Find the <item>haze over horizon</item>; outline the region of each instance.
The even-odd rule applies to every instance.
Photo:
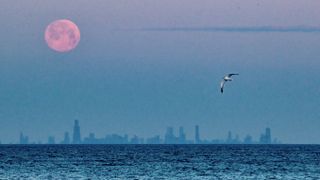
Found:
[[[320,65],[320,35],[318,31],[320,15],[320,1],[313,0],[307,1],[292,0],[278,1],[274,0],[216,1],[204,0],[200,2],[185,0],[182,7],[180,0],[165,0],[159,1],[137,0],[81,1],[77,0],[44,2],[37,0],[24,1],[3,0],[0,7],[0,121],[1,125],[0,138],[1,143],[17,142],[20,131],[29,136],[31,140],[47,141],[48,135],[54,135],[58,140],[62,139],[65,131],[71,132],[74,119],[80,120],[82,135],[86,136],[91,132],[95,132],[97,137],[113,133],[135,135],[147,137],[157,134],[163,134],[167,126],[179,127],[184,125],[187,135],[194,135],[194,125],[199,125],[201,129],[201,136],[206,139],[225,138],[229,130],[243,138],[247,133],[257,138],[266,127],[272,128],[272,134],[284,143],[320,143],[320,101],[319,97],[320,89],[319,69]],[[47,25],[56,19],[69,19],[77,24],[81,32],[81,41],[75,49],[67,53],[59,53],[49,49],[44,39],[44,32]],[[225,73],[241,73],[232,83],[226,85],[224,95],[220,93],[219,84]],[[267,30],[256,32],[256,27],[284,27],[289,31]],[[200,28],[228,27],[237,31],[207,31]],[[293,31],[291,27],[313,27],[315,31]],[[245,31],[238,27],[252,27]]]

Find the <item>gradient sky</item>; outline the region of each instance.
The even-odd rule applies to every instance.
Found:
[[[83,137],[94,131],[99,138],[111,133],[126,134],[147,137],[157,134],[163,135],[167,126],[184,126],[189,139],[193,138],[194,125],[200,125],[201,136],[208,139],[225,138],[229,129],[242,138],[247,134],[251,134],[256,140],[265,127],[270,126],[274,136],[286,143],[320,143],[320,50],[320,32],[241,31],[241,28],[269,27],[274,28],[311,27],[316,29],[320,27],[320,1],[316,0],[234,0],[230,1],[194,0],[162,0],[155,1],[145,0],[46,1],[38,0],[19,1],[14,0],[2,0],[0,7],[0,139],[2,143],[18,142],[18,136],[20,131],[29,136],[30,140],[46,142],[48,135],[54,135],[59,143],[65,131],[71,132],[74,119],[79,119]],[[76,49],[68,53],[59,53],[49,49],[44,40],[44,30],[49,23],[58,19],[70,19],[78,25],[81,32],[81,41]],[[223,96],[219,91],[219,84],[223,74],[237,71],[241,76],[235,77],[235,81],[227,85]],[[203,31],[215,27],[235,28],[235,31]]]

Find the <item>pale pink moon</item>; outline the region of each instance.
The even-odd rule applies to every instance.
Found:
[[[75,48],[78,44],[80,40],[80,31],[76,24],[69,20],[63,19],[59,20],[57,20],[53,22],[48,25],[45,31],[45,40],[49,47],[54,50],[60,52],[67,52]]]

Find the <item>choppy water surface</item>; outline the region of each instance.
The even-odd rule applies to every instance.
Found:
[[[270,146],[264,145],[51,145],[28,145],[24,146],[20,145],[0,145],[0,179],[17,179],[21,178],[52,179],[89,179],[183,179],[266,179],[264,178],[305,179],[320,178],[320,146],[310,145],[274,145]]]

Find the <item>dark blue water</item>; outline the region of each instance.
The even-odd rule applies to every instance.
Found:
[[[265,145],[28,145],[24,146],[20,145],[0,145],[0,179],[17,179],[21,178],[52,179],[85,179],[89,178],[94,179],[183,179],[257,179],[274,178],[293,179],[320,178],[320,146],[312,145],[273,145],[269,146]]]

